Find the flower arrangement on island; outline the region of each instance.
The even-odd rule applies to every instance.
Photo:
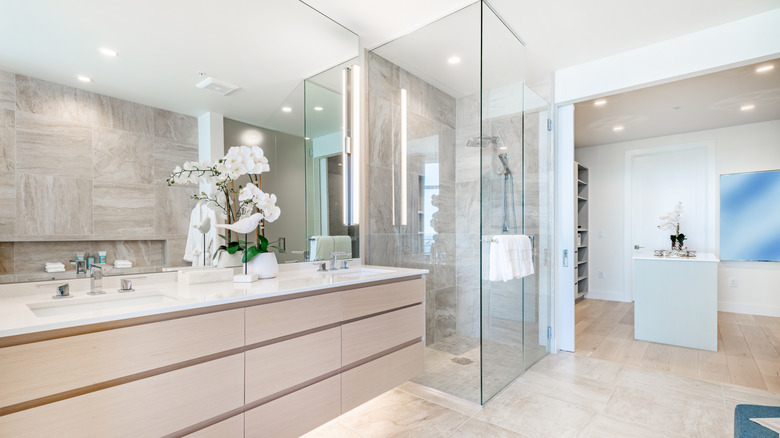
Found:
[[[672,211],[664,214],[659,217],[662,221],[658,228],[664,230],[672,230],[676,232],[670,236],[672,247],[674,251],[676,243],[678,251],[683,249],[683,243],[686,238],[684,234],[680,233],[680,220],[684,210],[682,203],[680,200]]]
[[[246,249],[241,261],[245,263],[261,253],[269,252],[269,248],[280,248],[272,246],[264,234],[264,221],[272,222],[279,218],[281,211],[276,204],[277,199],[275,195],[266,193],[261,190],[261,174],[269,171],[270,167],[262,149],[257,146],[232,146],[224,157],[213,163],[207,161],[199,162],[186,162],[181,166],[176,166],[167,181],[168,185],[179,184],[197,184],[201,182],[212,184],[215,189],[210,193],[202,192],[192,197],[204,202],[218,214],[228,225],[259,214],[261,219],[255,233],[255,243],[252,247],[246,242],[232,239],[232,231],[228,228],[224,237],[226,244],[218,248],[234,255],[244,245]],[[242,186],[237,184],[237,180],[244,175],[248,176],[249,182]]]

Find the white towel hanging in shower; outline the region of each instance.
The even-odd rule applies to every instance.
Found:
[[[531,239],[525,235],[496,235],[490,240],[489,277],[489,281],[508,281],[512,279],[525,277],[534,273],[532,249],[533,250]]]

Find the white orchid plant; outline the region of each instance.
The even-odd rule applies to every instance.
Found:
[[[167,180],[168,185],[179,184],[196,184],[203,182],[214,184],[215,190],[209,194],[202,192],[192,197],[205,203],[217,213],[218,217],[230,224],[256,213],[262,214],[262,220],[256,231],[255,246],[249,246],[247,242],[231,239],[231,231],[226,229],[226,236],[222,236],[227,243],[219,248],[233,254],[240,250],[243,243],[246,247],[242,261],[247,262],[260,253],[268,252],[269,248],[282,249],[271,245],[264,235],[264,221],[272,222],[279,218],[281,211],[276,204],[277,199],[275,195],[266,193],[261,190],[261,174],[271,169],[261,147],[235,146],[229,149],[227,154],[215,163],[206,161],[198,162],[186,162],[181,166],[177,166]],[[244,186],[236,186],[236,180],[246,174],[250,181]]]
[[[683,242],[686,238],[685,235],[680,233],[680,221],[684,210],[681,200],[675,206],[673,210],[660,216],[661,222],[658,226],[659,229],[666,230],[671,230],[676,233],[669,236],[672,243],[673,248],[676,241],[679,242],[679,248],[682,249]]]

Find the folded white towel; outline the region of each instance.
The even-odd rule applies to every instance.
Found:
[[[132,263],[128,260],[115,260],[114,264],[114,268],[128,268],[132,267]]]
[[[532,248],[532,244],[529,237],[524,235],[498,235],[491,238],[489,268],[489,281],[508,281],[512,279],[525,277],[534,274]]]
[[[45,265],[46,268],[65,268],[65,266],[63,263],[59,262],[46,262]]]
[[[60,268],[54,267],[46,267],[45,270],[45,272],[50,273],[65,272],[65,268],[64,267]]]

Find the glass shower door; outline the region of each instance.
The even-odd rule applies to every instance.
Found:
[[[524,84],[524,46],[516,36],[506,27],[487,5],[483,3],[482,19],[481,120],[481,251],[482,255],[481,310],[481,368],[482,404],[486,402],[548,352],[547,336],[550,312],[550,267],[546,256],[552,243],[550,232],[552,223],[549,180],[550,168],[549,157],[550,151],[547,124],[550,105]],[[497,235],[528,235],[533,245],[533,273],[522,278],[504,279],[501,273],[502,269],[490,255],[497,247]]]

